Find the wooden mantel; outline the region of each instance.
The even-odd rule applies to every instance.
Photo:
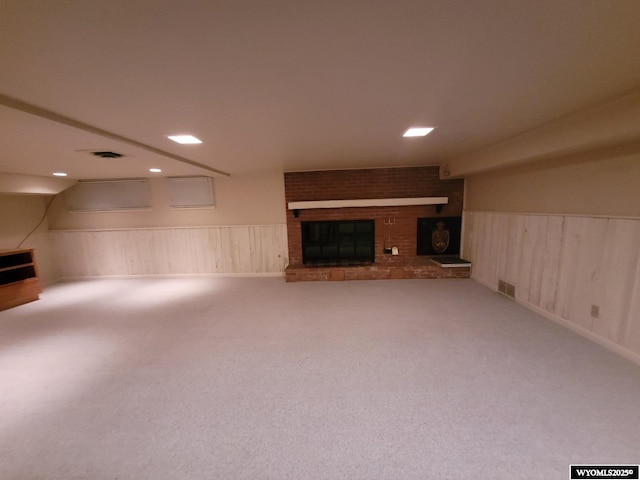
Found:
[[[426,205],[440,205],[448,203],[448,197],[418,197],[416,198],[392,198],[370,199],[336,200],[308,201],[296,201],[288,203],[288,209],[293,210],[314,209],[364,207],[378,207],[401,206]]]

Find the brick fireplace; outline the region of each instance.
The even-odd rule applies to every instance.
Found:
[[[398,278],[469,277],[469,267],[445,268],[432,261],[430,256],[418,255],[418,219],[462,217],[464,179],[440,180],[438,166],[419,167],[298,172],[285,173],[285,197],[288,206],[290,202],[306,202],[381,199],[405,199],[447,197],[447,203],[438,205],[407,205],[328,208],[306,208],[298,210],[287,209],[287,227],[289,254],[289,265],[285,272],[287,281]],[[312,265],[303,263],[303,222],[345,222],[363,220],[374,221],[374,249],[373,262],[365,265]]]

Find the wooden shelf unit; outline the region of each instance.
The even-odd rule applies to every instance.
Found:
[[[33,249],[21,249],[19,250],[0,250],[0,311],[4,310],[33,301],[38,300],[42,289],[39,279],[37,266],[35,260]]]

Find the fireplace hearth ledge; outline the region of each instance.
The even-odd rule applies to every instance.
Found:
[[[309,266],[302,264],[291,264],[285,270],[285,278],[287,282],[309,281],[371,280],[394,279],[430,279],[453,278],[470,278],[471,264],[446,266],[438,263],[435,257],[424,257],[409,262],[377,263],[359,266]]]
[[[434,256],[430,257],[431,261],[432,261],[443,267],[452,268],[471,267],[471,262],[467,260],[461,258],[457,256]]]

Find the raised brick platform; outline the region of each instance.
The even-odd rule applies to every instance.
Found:
[[[285,270],[285,277],[287,282],[304,281],[331,281],[354,280],[401,279],[427,279],[450,278],[469,278],[471,266],[443,267],[429,258],[425,258],[412,262],[411,264],[395,263],[376,264],[357,266],[310,267],[301,264],[289,265]]]

